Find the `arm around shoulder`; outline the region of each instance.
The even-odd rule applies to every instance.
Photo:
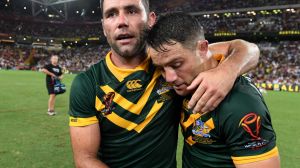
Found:
[[[256,66],[258,62],[259,56],[259,50],[256,44],[251,43],[243,40],[237,40],[215,43],[209,45],[209,50],[213,55],[220,54],[224,55],[227,58],[219,64],[216,68],[200,73],[197,77],[187,89],[193,90],[198,87],[191,99],[189,103],[189,107],[192,108],[194,107],[194,112],[206,112],[211,111],[216,108],[219,104],[225,97],[228,93],[232,87],[237,77],[247,72]]]
[[[257,63],[258,64],[260,52],[258,47],[256,44],[248,42],[244,40],[238,39],[230,41],[229,41],[210,44],[209,48],[213,55],[214,54],[222,54],[227,58],[222,62],[221,66],[238,76],[243,74],[256,67]]]

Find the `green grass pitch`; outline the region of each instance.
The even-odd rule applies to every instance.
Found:
[[[40,72],[20,71],[10,71],[0,70],[0,168],[69,168],[74,167],[69,137],[68,122],[68,100],[69,90],[65,94],[57,96],[56,110],[58,114],[52,118],[46,114],[48,97],[45,85],[45,75]],[[298,151],[300,148],[300,127],[297,122],[300,121],[300,93],[274,92],[269,92],[264,96],[270,110],[274,127],[277,134],[277,141],[281,157],[281,165],[285,168],[294,168],[300,166],[300,157]],[[180,136],[178,147],[178,167],[181,168],[181,161],[182,137]],[[64,83],[66,84],[68,89],[70,89],[71,82],[75,75],[65,75]]]

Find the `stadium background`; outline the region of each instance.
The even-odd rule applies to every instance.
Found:
[[[109,49],[102,32],[101,28],[99,4],[98,0],[0,0],[0,7],[0,156],[0,167],[73,167],[73,163],[68,132],[68,93],[58,96],[57,105],[58,116],[50,117],[46,116],[47,100],[47,94],[44,82],[44,75],[39,71],[48,61],[52,52],[60,56],[60,64],[67,74],[64,80],[69,89],[75,73],[85,70],[104,56]],[[151,8],[159,14],[170,11],[183,11],[190,12],[198,18],[206,30],[206,37],[209,42],[221,41],[239,38],[253,42],[259,45],[261,52],[259,66],[248,74],[260,88],[268,90],[264,95],[270,110],[273,124],[277,133],[279,149],[281,154],[282,167],[295,168],[300,166],[300,157],[297,151],[300,147],[299,121],[300,77],[300,0],[264,0],[260,1],[246,0],[241,1],[225,0],[166,0],[162,2],[158,0],[150,0]],[[178,149],[178,166],[181,162],[180,158],[182,139],[180,139]]]

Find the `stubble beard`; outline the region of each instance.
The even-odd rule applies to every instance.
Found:
[[[132,59],[136,57],[137,56],[142,56],[146,55],[146,41],[147,35],[150,29],[149,29],[145,24],[143,28],[140,32],[140,34],[139,38],[136,43],[133,47],[132,49],[126,49],[122,51],[122,50],[116,43],[110,42],[109,43],[112,49],[120,56],[126,59]]]

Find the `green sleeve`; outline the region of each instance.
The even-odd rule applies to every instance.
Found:
[[[276,138],[274,130],[272,126],[270,115],[267,106],[266,106],[262,97],[258,91],[251,85],[244,85],[242,86],[237,86],[240,88],[235,88],[222,104],[220,109],[221,133],[225,136],[225,141],[230,150],[231,155],[232,157],[249,156],[255,156],[260,155],[266,153],[270,151],[276,147]]]
[[[95,99],[96,95],[95,91],[96,87],[94,83],[91,81],[94,81],[88,74],[84,73],[82,73],[77,76],[74,79],[71,87],[69,109],[70,121],[70,125],[73,126],[84,126],[93,124],[98,122],[97,117],[96,119],[97,114],[97,110],[95,108]]]

